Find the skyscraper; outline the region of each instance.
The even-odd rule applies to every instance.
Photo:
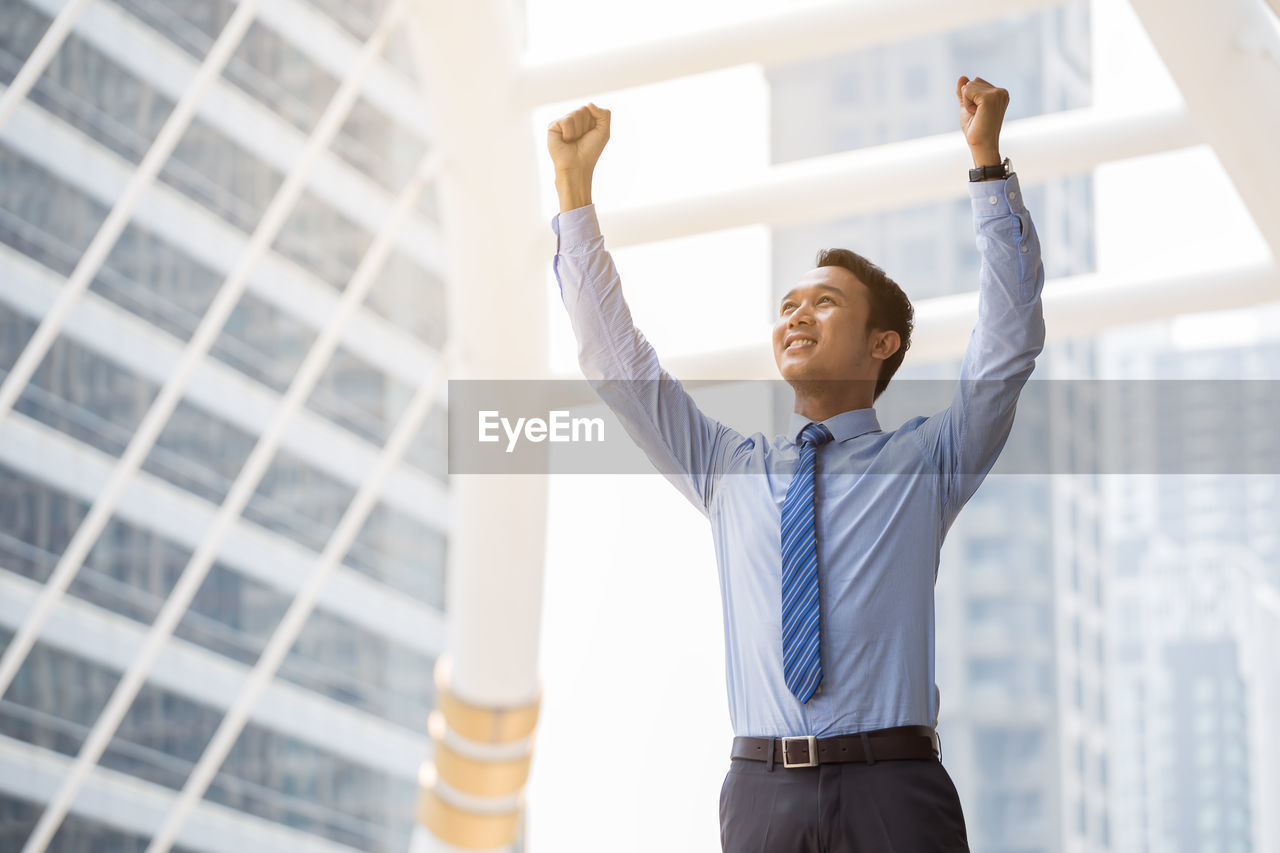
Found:
[[[165,424],[0,702],[0,849],[18,849],[30,834],[211,524],[393,206],[433,139],[398,30],[360,86],[359,94],[271,244],[249,271],[246,289]],[[382,17],[386,3],[283,0],[263,5],[155,180],[144,188],[128,223],[0,428],[0,643],[8,649],[214,299],[250,247],[250,239]],[[389,256],[308,398],[291,421],[244,511],[232,521],[210,569],[50,845],[49,850],[141,850],[173,805],[178,791],[377,460],[443,337],[443,287],[434,202],[424,192],[395,234]],[[383,485],[375,504],[177,843],[180,848],[207,850],[404,850],[411,832],[418,766],[430,751],[424,719],[434,704],[429,674],[443,643],[445,492],[444,416],[437,407]],[[237,8],[232,0],[115,0],[88,4],[44,73],[0,129],[0,373],[7,376]],[[0,83],[9,86],[62,6],[61,0],[2,0],[0,9]]]

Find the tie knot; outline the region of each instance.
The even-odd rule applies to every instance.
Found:
[[[800,434],[799,444],[803,446],[808,445],[820,446],[833,439],[832,435],[824,424],[812,422],[803,428]]]

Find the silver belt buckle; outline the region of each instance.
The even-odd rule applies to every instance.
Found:
[[[783,762],[784,768],[795,768],[812,767],[818,765],[817,740],[816,736],[804,736],[782,737]],[[808,762],[794,762],[789,761],[788,743],[801,741],[807,742]]]

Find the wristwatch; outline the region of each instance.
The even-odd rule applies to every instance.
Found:
[[[1010,159],[1006,157],[1001,164],[993,166],[984,166],[969,170],[969,178],[970,182],[977,182],[992,179],[1001,179],[1009,177],[1012,173],[1012,168]]]

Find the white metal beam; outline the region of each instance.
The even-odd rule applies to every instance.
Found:
[[[1170,318],[1182,314],[1248,307],[1276,299],[1280,294],[1280,272],[1273,264],[1250,264],[1184,273],[1113,276],[1094,273],[1058,279],[1047,283],[1042,294],[1048,342],[1095,335],[1111,327]],[[961,357],[977,318],[977,292],[924,301],[918,308],[920,352],[914,339],[907,358],[918,364]]]
[[[725,190],[666,197],[661,201],[619,209],[601,208],[601,226],[613,248],[761,223],[775,228],[965,196],[969,155],[954,132],[771,166]],[[1091,170],[1100,163],[1191,146],[1202,141],[1185,110],[1159,110],[1136,114],[1116,114],[1083,109],[1012,121],[1002,132],[1002,150],[1009,154],[1025,184]]]
[[[1211,144],[1276,259],[1280,259],[1280,159],[1276,154],[1280,141],[1280,27],[1262,0],[1216,0],[1211,4],[1200,0],[1130,0],[1133,7],[1182,94],[1201,137]]]
[[[379,55],[408,0],[391,0],[377,29],[366,44],[361,56],[363,61],[343,83],[327,105],[303,153],[271,201],[232,274],[223,283],[170,378],[151,405],[119,463],[104,493],[97,498],[45,585],[39,604],[12,640],[0,661],[0,690],[7,687],[37,637],[52,603],[64,592],[109,519],[126,484],[137,471],[173,411],[198,362],[203,359],[243,291],[250,270],[275,239],[302,192],[309,175],[352,108],[364,78]],[[102,754],[144,680],[156,653],[186,609],[165,605],[134,665],[125,672],[81,747],[71,772],[43,813],[23,848],[23,853],[41,853],[47,848],[85,779]],[[170,601],[181,600],[178,589]]]
[[[748,63],[759,63],[769,66],[804,60],[979,23],[994,18],[1037,10],[1055,4],[1061,0],[973,0],[961,3],[954,0],[861,0],[811,5],[644,44],[625,46],[569,60],[524,65],[516,79],[516,101],[527,108],[716,70]]]
[[[1261,264],[1174,275],[1165,274],[1117,277],[1089,273],[1046,282],[1043,297],[1047,336],[1050,342],[1097,334],[1113,326],[1163,319],[1183,314],[1247,307],[1276,300],[1280,292],[1280,270],[1271,264]],[[915,365],[954,359],[961,357],[977,317],[977,291],[916,302],[916,323],[912,345],[904,364]],[[680,381],[704,383],[780,378],[768,339],[755,346],[731,348],[704,355],[671,358],[663,364]],[[595,403],[599,400],[583,383],[582,399],[557,398],[566,404]],[[555,377],[564,380],[581,380],[580,374],[565,374]]]

